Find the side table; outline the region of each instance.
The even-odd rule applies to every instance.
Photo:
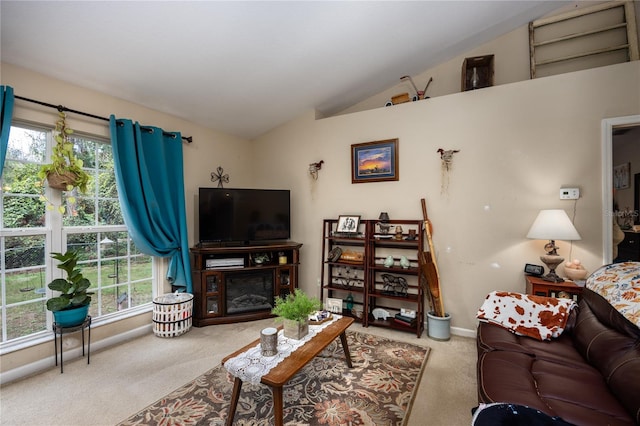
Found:
[[[60,352],[60,361],[61,375],[63,372],[63,335],[75,332],[80,330],[82,337],[82,355],[85,356],[85,330],[88,330],[87,359],[87,364],[90,364],[90,352],[91,330],[91,316],[87,316],[87,317],[82,324],[76,326],[66,327],[61,326],[54,322],[53,324],[54,338],[54,343],[56,366],[58,365],[58,346],[57,342],[59,334],[60,346],[59,344]]]
[[[563,297],[562,291],[575,301],[578,302],[583,288],[577,285],[573,281],[555,282],[546,281],[541,278],[527,275],[525,276],[526,282],[526,294],[550,297]]]

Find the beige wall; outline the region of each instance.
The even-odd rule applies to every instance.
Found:
[[[461,92],[461,79],[462,65],[465,58],[494,54],[494,85],[501,85],[529,79],[529,73],[528,28],[524,26],[500,37],[473,50],[457,56],[437,66],[412,77],[419,90],[424,90],[430,78],[434,78],[425,95],[432,98]],[[395,94],[408,93],[412,96],[416,93],[409,82],[398,80],[398,84],[359,103],[345,110],[342,114],[383,107]]]
[[[214,186],[209,175],[220,164],[231,177],[229,187],[291,188],[293,239],[302,243],[300,287],[314,294],[321,293],[317,284],[321,265],[322,219],[350,213],[373,219],[384,209],[393,218],[421,219],[420,198],[426,198],[433,225],[446,309],[452,316],[452,327],[475,329],[475,314],[486,293],[495,289],[524,291],[522,269],[525,262],[538,263],[544,241],[528,241],[524,236],[540,208],[563,208],[571,214],[573,202],[558,200],[560,186],[579,186],[583,194],[576,207],[576,226],[584,239],[573,244],[572,257],[581,259],[590,271],[601,264],[603,207],[601,201],[600,120],[606,118],[640,113],[640,62],[636,62],[439,97],[430,100],[317,120],[312,110],[253,142],[233,138],[184,120],[8,65],[2,64],[2,84],[13,86],[16,94],[104,116],[114,114],[195,137],[192,145],[185,145],[185,185],[191,245],[194,241],[193,203],[198,186]],[[399,137],[400,178],[398,182],[350,184],[350,144]],[[52,354],[49,343],[1,357],[2,372]],[[442,193],[440,160],[436,149],[461,149],[455,158],[448,191]],[[15,117],[48,123],[53,111],[17,101]],[[99,326],[94,339],[107,338],[121,332],[124,324],[134,328],[150,320],[147,314],[126,323]],[[103,123],[70,116],[71,125],[78,130],[107,133]],[[308,176],[308,163],[325,160],[317,182]],[[560,242],[561,254],[569,257],[569,243]]]
[[[465,58],[489,55],[494,55],[494,86],[529,80],[530,78],[529,35],[528,24],[488,42],[472,50],[456,56],[434,67],[412,77],[418,89],[423,90],[431,77],[433,79],[425,95],[432,98],[461,92],[461,79],[462,65]],[[350,107],[340,113],[345,114],[378,108],[385,105],[395,95],[408,92],[410,96],[415,95],[415,90],[409,82],[399,80],[403,74],[399,74],[397,84]],[[601,3],[610,3],[595,1],[575,1],[547,16],[557,16],[567,13],[573,13],[581,9],[589,9]],[[601,59],[596,56],[584,58],[584,68],[602,66]],[[635,2],[635,23],[640,22],[640,8],[639,3]],[[640,42],[640,34],[636,33],[636,43]],[[574,32],[578,33],[584,30],[577,27]],[[566,25],[572,25],[570,21],[566,21]]]
[[[495,289],[524,291],[523,267],[526,262],[538,264],[544,242],[526,240],[526,233],[540,209],[561,208],[572,214],[574,202],[559,200],[559,188],[567,186],[579,186],[582,196],[576,205],[575,224],[583,239],[574,243],[560,242],[560,253],[567,258],[579,258],[591,272],[602,264],[602,226],[603,222],[600,125],[603,118],[638,114],[640,110],[640,62],[627,63],[434,98],[424,102],[416,102],[317,120],[312,110],[258,139],[252,151],[257,180],[264,186],[289,186],[292,191],[293,239],[303,243],[300,287],[319,296],[318,280],[321,268],[322,218],[335,218],[340,214],[356,214],[375,219],[381,211],[387,211],[391,218],[418,219],[422,218],[420,198],[426,199],[433,226],[446,310],[452,314],[452,326],[470,330],[475,328],[475,315],[486,294]],[[352,184],[350,173],[350,144],[399,137],[400,180],[395,182]],[[437,148],[461,150],[455,157],[448,192],[441,191],[442,172]],[[316,182],[307,174],[308,163],[325,160]]]

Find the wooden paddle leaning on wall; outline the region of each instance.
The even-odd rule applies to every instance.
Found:
[[[420,252],[419,265],[421,273],[428,285],[427,292],[434,315],[438,317],[445,317],[445,312],[441,295],[440,282],[439,274],[436,260],[434,244],[432,238],[432,226],[428,217],[425,199],[421,199],[424,222],[424,226],[429,247],[429,252]]]

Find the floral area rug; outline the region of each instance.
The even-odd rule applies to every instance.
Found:
[[[342,347],[338,338],[287,383],[283,388],[285,425],[373,425],[377,426],[405,424],[429,353],[429,348],[419,346],[362,333],[346,331],[353,364],[351,370],[346,364]],[[225,425],[233,386],[233,377],[221,366],[217,366],[122,422],[119,426],[140,425],[187,425],[210,426]],[[262,384],[243,383],[233,425],[252,426],[273,425],[273,408],[271,388]]]

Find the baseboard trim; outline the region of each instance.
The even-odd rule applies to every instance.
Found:
[[[55,355],[19,367],[0,374],[0,385],[2,385],[40,373],[51,368],[55,365]],[[152,325],[148,324],[120,334],[106,338],[91,344],[91,350],[92,352],[104,349],[127,341],[139,337],[146,335],[152,332]],[[82,357],[82,347],[77,347],[64,351],[64,359],[67,361]]]
[[[476,338],[477,336],[477,331],[475,330],[466,329],[458,327],[451,327],[451,334],[454,335],[471,338]]]

